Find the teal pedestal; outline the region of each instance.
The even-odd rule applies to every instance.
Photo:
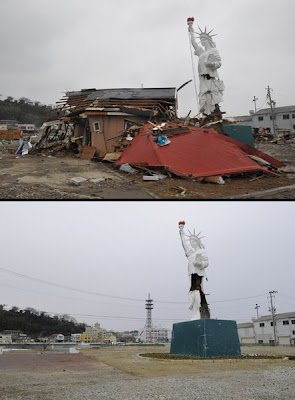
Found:
[[[253,134],[253,130],[251,126],[231,125],[223,125],[223,130],[225,134],[232,138],[247,144],[253,147],[255,146],[255,143]]]
[[[206,319],[204,320],[197,320],[174,324],[173,327],[170,354],[177,355],[181,355],[208,358],[218,357],[237,356],[241,356],[240,344],[238,334],[237,325],[235,321],[227,320],[222,320]]]

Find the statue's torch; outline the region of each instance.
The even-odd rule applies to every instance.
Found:
[[[193,31],[193,24],[195,20],[194,17],[188,17],[187,19],[187,23],[189,27],[189,30],[190,32]]]
[[[178,222],[180,232],[182,232],[184,228],[185,224],[185,221],[179,221],[179,224]]]

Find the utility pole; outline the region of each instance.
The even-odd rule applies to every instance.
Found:
[[[254,108],[256,114],[257,111],[257,107],[256,103],[258,99],[255,95],[252,101],[254,102]]]
[[[267,92],[267,98],[268,102],[267,102],[271,109],[271,114],[273,129],[273,133],[275,137],[276,135],[276,130],[275,115],[274,110],[276,103],[276,102],[272,100],[271,93],[272,90],[268,84],[268,87],[266,88]]]
[[[256,310],[257,318],[257,320],[259,316],[258,313],[258,309],[261,307],[257,304],[256,304],[254,309]]]
[[[269,292],[270,300],[270,307],[269,311],[271,312],[272,316],[273,329],[274,339],[274,345],[278,344],[277,343],[276,333],[275,316],[276,308],[274,307],[274,303],[273,299],[276,293],[279,293],[276,291],[271,291]]]

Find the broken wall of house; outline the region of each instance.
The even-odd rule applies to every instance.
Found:
[[[88,117],[89,125],[91,132],[91,145],[96,148],[98,153],[100,157],[104,157],[106,153],[110,153],[114,151],[118,141],[118,138],[121,137],[126,129],[127,122],[133,122],[134,124],[141,123],[145,120],[143,118],[131,116],[113,115],[92,115]]]

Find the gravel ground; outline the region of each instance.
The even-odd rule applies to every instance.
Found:
[[[103,366],[95,372],[79,373],[69,372],[46,374],[37,374],[33,377],[26,374],[22,374],[12,377],[1,379],[1,387],[0,400],[21,400],[26,399],[35,400],[39,399],[48,400],[79,400],[83,399],[92,400],[96,399],[115,400],[171,400],[178,399],[189,400],[196,399],[209,400],[213,399],[258,400],[275,399],[280,400],[295,399],[295,368],[276,367],[266,371],[249,371],[220,372],[204,376],[163,377],[157,378],[140,378],[131,376]]]
[[[90,400],[172,400],[177,399],[192,400],[196,399],[209,400],[229,399],[242,400],[295,399],[295,361],[282,361],[278,364],[270,362],[263,368],[228,370],[226,359],[222,369],[218,368],[214,371],[197,373],[192,370],[191,374],[181,375],[182,360],[172,364],[179,365],[179,375],[144,377],[140,376],[136,373],[128,373],[84,355],[40,354],[31,355],[4,354],[0,360],[0,400],[79,400],[83,399]],[[150,361],[152,365],[158,361]],[[150,364],[145,358],[144,363]]]

